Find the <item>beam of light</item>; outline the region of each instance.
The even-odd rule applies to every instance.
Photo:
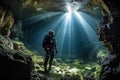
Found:
[[[66,23],[68,23],[72,20],[71,19],[72,14],[70,13],[66,13],[65,19],[66,17]]]
[[[63,48],[61,51],[63,51],[63,53],[64,53],[63,49],[64,49],[65,46],[68,48],[66,49],[67,53],[67,57],[70,58],[72,54],[73,53],[74,53],[75,48],[74,50],[75,47],[74,42],[76,42],[72,40],[74,39],[72,39],[74,35],[73,32],[74,32],[73,29],[74,31],[73,24],[73,19],[72,21],[73,14],[76,10],[77,12],[78,7],[77,7],[71,3],[68,3],[66,6],[66,7],[68,11],[66,14],[65,19],[65,21],[66,19],[65,24],[62,29],[63,29],[64,33],[62,39],[61,37],[62,41],[62,47],[60,48]],[[67,38],[67,43],[66,41]],[[74,47],[73,48],[73,46],[74,46]],[[66,45],[65,45],[65,44],[66,44]]]
[[[61,23],[64,19],[66,15],[67,14],[63,14],[63,16],[62,14],[58,20],[54,20],[56,21],[52,23],[51,28],[52,29],[56,31],[56,30],[60,28],[60,27],[57,26],[62,24]],[[57,32],[58,32],[58,31],[57,30]]]
[[[88,37],[88,42],[89,40],[92,48],[90,52],[89,53],[89,58],[91,58],[91,56],[96,55],[93,53],[97,52],[100,48],[104,48],[102,46],[102,44],[98,44],[99,41],[96,33],[97,27],[99,21],[97,17],[97,19],[94,17],[88,15],[88,14],[81,12],[75,12],[76,17],[77,15],[78,20],[82,26],[82,27],[84,30],[87,36],[85,37]]]
[[[71,21],[71,15],[73,14],[69,13],[65,13],[60,19],[55,22],[54,23],[53,25],[52,23],[48,25],[51,25],[51,29],[55,30],[56,32],[57,43],[59,50],[60,53],[62,53],[58,55],[61,57],[65,55],[61,54],[64,53],[64,48],[65,46],[68,47],[66,49],[68,50],[66,51],[70,53],[71,49],[71,23],[70,25]],[[68,36],[68,39],[69,39],[67,43],[65,42],[67,41],[65,41],[67,38],[66,39],[67,36],[65,35],[69,35]],[[66,46],[66,45],[66,44],[68,45]]]
[[[81,16],[79,12],[75,12],[75,14],[77,17],[79,21],[82,26],[82,27],[87,35],[87,36],[91,42],[95,41],[96,39],[95,40],[96,33],[91,27],[85,19]],[[90,23],[90,22],[89,21],[89,23]]]
[[[65,34],[66,29],[65,28],[62,32],[61,29],[62,28],[66,25],[62,22],[65,22],[66,21],[65,18],[66,14],[64,14],[58,17],[58,18],[53,21],[51,21],[51,22],[44,25],[43,24],[44,28],[38,29],[35,33],[34,35],[37,35],[35,36],[40,38],[37,39],[36,43],[37,41],[37,43],[33,45],[38,45],[36,44],[40,42],[41,45],[42,43],[42,41],[44,37],[47,33],[49,29],[53,29],[55,32],[57,41],[57,45],[59,48],[58,49],[60,54],[57,55],[62,56],[62,52],[60,51],[63,51],[63,47],[62,49],[63,45],[61,44],[65,44],[63,42],[65,41],[63,40],[60,41],[58,40],[62,38],[63,39],[62,37],[65,37],[61,35]],[[42,50],[42,45],[41,47],[41,52]],[[41,37],[39,37],[39,36],[40,36]]]
[[[65,43],[64,44],[65,35],[67,30],[67,26],[66,22],[67,24],[67,19],[66,18],[67,14],[66,14],[62,15],[63,16],[59,19],[60,20],[53,23],[55,24],[52,24],[52,29],[56,31],[56,36],[58,48],[60,54],[58,55],[61,57],[64,55],[62,54],[64,50],[63,48]]]
[[[62,45],[61,46],[62,50],[61,51],[64,51],[64,46],[68,47],[66,48],[67,54],[69,54],[67,57],[71,56],[70,55],[70,53],[71,49],[70,51],[71,47],[71,24],[70,26],[71,18],[71,13],[66,13],[65,20],[65,22],[61,30],[65,31],[63,33],[63,37],[61,38],[62,40]],[[68,41],[66,43],[66,38]],[[65,52],[63,52],[63,53],[64,53]],[[62,56],[63,56],[63,55],[62,54]]]
[[[74,55],[71,53],[76,53],[74,52],[75,48],[75,47],[77,43],[76,44],[74,43],[78,40],[75,41],[74,37],[75,37],[74,31],[76,28],[75,24],[73,23],[75,18],[76,19],[78,19],[80,25],[81,24],[83,25],[81,26],[79,26],[79,30],[80,28],[81,27],[85,30],[82,32],[87,34],[86,38],[87,36],[91,42],[95,40],[94,39],[90,37],[93,36],[95,34],[96,34],[89,24],[85,21],[83,17],[82,18],[78,12],[71,12],[73,13],[67,12],[69,13],[66,13],[59,18],[58,20],[54,20],[52,23],[52,21],[48,24],[45,25],[43,30],[41,30],[38,32],[39,34],[38,35],[40,36],[40,34],[46,34],[45,31],[46,32],[50,29],[51,29],[55,30],[57,42],[57,46],[60,54],[57,55],[60,57],[66,57],[67,54],[67,57],[70,57]],[[75,17],[74,20],[72,17]],[[39,32],[43,32],[45,33],[41,33]],[[42,38],[38,39],[40,40]],[[79,37],[81,37],[80,35]],[[66,56],[65,54],[66,52]]]
[[[72,11],[72,8],[70,4],[67,4],[66,7],[69,13],[73,12]]]
[[[69,13],[71,13],[75,11],[78,11],[81,6],[81,3],[78,1],[70,1],[72,2],[67,2],[66,4],[66,8]]]
[[[71,56],[74,51],[74,47],[71,46],[74,46],[74,40],[73,42],[72,37],[74,36],[73,33],[74,35],[73,30],[74,30],[73,25],[72,17],[72,13],[68,12],[69,13],[65,13],[64,17],[63,15],[63,20],[61,21],[59,26],[57,27],[58,31],[56,34],[57,34],[56,37],[58,40],[58,46],[60,50],[60,53],[63,53],[59,55],[61,57],[66,57],[66,56],[67,54],[67,58],[68,57],[72,57]],[[65,54],[64,53],[66,53],[66,55]]]
[[[57,46],[59,54],[57,54],[58,56],[62,58],[63,57],[69,57],[73,56],[72,57],[78,53],[84,53],[83,49],[82,51],[84,45],[90,45],[90,48],[92,43],[93,45],[93,41],[96,41],[96,33],[94,29],[96,27],[92,28],[92,26],[94,26],[97,22],[98,21],[94,22],[97,19],[95,19],[88,15],[84,13],[78,12],[75,10],[74,11],[70,10],[70,11],[65,13],[61,15],[58,15],[61,13],[53,13],[52,15],[48,14],[48,15],[53,16],[60,16],[56,18],[55,17],[51,17],[49,21],[48,19],[46,22],[43,21],[44,23],[37,25],[35,23],[35,27],[38,27],[34,30],[32,30],[33,32],[34,33],[30,36],[35,36],[31,38],[35,40],[32,40],[31,39],[31,43],[32,41],[36,41],[32,44],[36,47],[34,48],[38,48],[39,51],[39,46],[42,53],[43,50],[41,45],[41,48],[40,45],[41,43],[42,45],[42,41],[44,37],[47,33],[49,29],[53,29],[55,32],[56,36],[55,36],[57,40]],[[43,20],[41,17],[40,19],[33,21],[33,23],[34,23],[42,19]],[[43,19],[47,19],[50,17],[47,17]],[[86,34],[84,37],[83,34]],[[30,22],[32,20],[31,18]],[[86,43],[91,43],[89,44]],[[37,16],[36,18],[38,18]],[[34,39],[38,39],[36,40]],[[55,19],[52,19],[53,18]],[[42,26],[44,27],[41,27]],[[83,38],[85,39],[82,39]],[[39,45],[38,44],[39,42]],[[37,47],[36,46],[37,44]]]
[[[100,15],[96,14],[97,15],[90,15],[84,12],[79,12],[80,14],[86,21],[93,29],[95,31],[97,31],[96,27],[97,27],[100,20]],[[97,17],[94,17],[95,16]]]
[[[83,17],[93,30],[97,33],[97,30],[98,24],[100,20],[100,15],[96,14],[97,15],[93,14],[95,15],[91,15],[87,13],[83,12],[79,12],[82,17]],[[100,49],[106,49],[101,45],[104,45],[100,42],[99,41],[97,37],[97,34],[94,35],[96,35],[95,38],[96,36],[96,41],[92,42],[93,49],[91,50],[89,54],[90,56],[90,57],[94,55],[94,52],[98,53],[96,52]],[[95,16],[97,17],[94,17]]]
[[[23,21],[25,24],[25,26],[28,26],[37,22],[41,20],[47,19],[47,18],[55,16],[61,14],[63,12],[48,12],[44,13],[34,16],[28,18],[23,20]]]
[[[60,27],[59,25],[59,30],[57,34],[56,32],[57,35],[56,36],[59,41],[58,43],[60,50],[60,54],[61,52],[60,57],[64,56],[63,55],[62,53],[65,53],[63,52],[64,50],[63,46],[64,48],[64,44],[66,44],[65,41],[65,39],[67,31],[67,22],[68,20],[66,18],[67,14],[65,14],[65,17],[63,18],[63,22],[62,20]]]

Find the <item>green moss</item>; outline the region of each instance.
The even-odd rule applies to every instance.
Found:
[[[106,56],[107,52],[106,50],[99,50],[98,54],[97,52],[97,57],[98,59],[102,59]]]
[[[32,51],[28,49],[23,45],[22,44],[22,49],[19,51],[21,51],[25,54],[30,55],[34,63],[34,71],[39,72],[39,73],[48,77],[52,79],[53,80],[58,80],[62,79],[69,80],[85,80],[85,78],[91,75],[95,77],[97,80],[99,77],[101,68],[97,61],[96,62],[92,62],[86,63],[82,60],[77,59],[72,61],[67,59],[68,60],[64,60],[64,61],[60,58],[54,58],[51,72],[49,73],[51,74],[47,74],[47,75],[43,73],[44,67],[43,65],[44,61],[44,56],[41,56],[38,52],[34,51]],[[105,51],[99,51],[97,57],[99,58],[103,58],[105,55],[106,54]]]

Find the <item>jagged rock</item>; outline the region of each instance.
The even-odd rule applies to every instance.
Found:
[[[119,66],[120,62],[120,58],[119,60],[120,54],[120,37],[119,36],[120,32],[119,34],[120,27],[119,29],[120,25],[119,20],[115,20],[117,19],[113,20],[116,21],[110,25],[111,30],[111,34],[107,35],[102,35],[108,37],[109,36],[111,36],[111,38],[109,37],[109,39],[106,38],[106,41],[110,41],[109,42],[111,46],[112,44],[112,51],[103,59],[102,64],[101,63],[102,69],[100,75],[100,80],[120,80],[120,70],[119,72],[120,64]],[[104,43],[106,46],[106,42]],[[107,45],[109,46],[108,43]]]
[[[37,72],[32,72],[31,80],[53,80]]]
[[[116,1],[108,0],[110,1],[106,0],[104,2],[106,3],[110,11],[113,18],[113,21],[109,23],[109,21],[108,21],[103,25],[102,26],[102,27],[105,26],[104,28],[106,29],[102,30],[100,30],[104,33],[99,36],[105,37],[103,39],[99,39],[104,42],[105,47],[107,47],[110,52],[109,53],[103,60],[101,66],[102,68],[100,74],[100,80],[120,80],[120,57],[119,59],[120,55],[120,22],[119,24],[120,20],[120,16],[118,16],[119,13],[120,15],[119,10],[117,6],[119,6],[114,4],[115,2],[116,4]],[[117,12],[118,12],[117,14],[113,14]],[[111,49],[109,49],[110,47],[108,46],[111,46]],[[112,4],[113,2],[113,5],[110,4]]]
[[[102,66],[101,75],[101,80],[120,80],[120,57],[119,59],[120,55],[112,54],[108,54],[104,59],[102,62]]]
[[[92,74],[88,76],[87,76],[85,80],[96,80],[93,74]]]
[[[23,44],[22,43],[14,42],[16,41],[13,42],[14,50],[20,50],[22,48]]]
[[[33,68],[33,64],[32,60],[29,56],[23,55],[24,54],[18,51],[14,50],[13,50],[5,46],[1,45],[0,46],[0,76],[1,80],[7,80],[5,79],[14,80],[30,80],[31,74],[31,72]]]
[[[4,45],[5,46],[11,48],[9,49],[13,49],[13,43],[10,39],[9,37],[4,37],[0,35],[0,44]]]
[[[0,34],[3,36],[9,36],[11,27],[13,26],[14,22],[14,20],[12,12],[8,10],[5,10],[0,7]]]

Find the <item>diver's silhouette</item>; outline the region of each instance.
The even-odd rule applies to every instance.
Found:
[[[55,37],[54,39],[55,34],[54,36],[54,31],[52,30],[50,30],[46,36],[44,38],[42,45],[46,53],[44,64],[44,72],[47,73],[51,70],[51,67],[54,56],[55,52],[57,53],[56,44]],[[47,70],[48,61],[49,63],[49,67]]]

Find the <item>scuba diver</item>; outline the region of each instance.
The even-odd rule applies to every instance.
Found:
[[[42,46],[44,49],[46,53],[45,59],[44,62],[44,72],[47,73],[51,70],[51,67],[54,56],[55,53],[57,53],[56,45],[56,41],[54,37],[55,37],[55,34],[53,30],[49,30],[47,34],[44,38],[42,45]],[[49,63],[49,67],[47,70],[48,61]]]

